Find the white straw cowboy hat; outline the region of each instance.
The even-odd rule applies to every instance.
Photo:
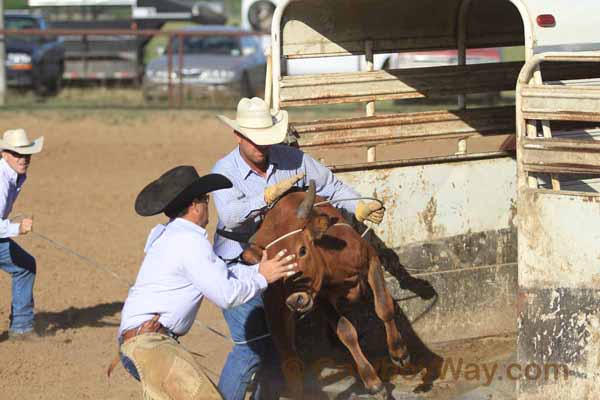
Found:
[[[44,137],[41,137],[33,141],[30,141],[25,130],[23,129],[6,130],[0,140],[0,149],[5,150],[12,151],[19,154],[28,155],[39,153],[43,147]]]
[[[274,115],[271,114],[268,106],[263,99],[255,97],[251,99],[247,98],[243,98],[238,102],[236,120],[232,120],[222,115],[216,117],[229,126],[235,131],[240,133],[253,142],[258,145],[272,145],[284,142],[288,129],[288,115],[286,111],[280,111]]]

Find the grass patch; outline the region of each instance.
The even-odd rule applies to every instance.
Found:
[[[28,4],[27,0],[4,0],[4,8],[8,10],[9,9],[28,9]]]

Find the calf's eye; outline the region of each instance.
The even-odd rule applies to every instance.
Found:
[[[303,257],[306,256],[307,252],[306,248],[305,246],[301,246],[298,251],[299,257]]]

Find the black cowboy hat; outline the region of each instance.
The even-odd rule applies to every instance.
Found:
[[[178,166],[164,173],[161,177],[147,185],[138,195],[135,202],[135,209],[138,214],[142,216],[150,216],[158,214],[162,212],[176,211],[184,207],[197,198],[204,194],[221,189],[232,188],[232,183],[225,176],[218,174],[210,174],[200,177],[194,167],[190,166]]]

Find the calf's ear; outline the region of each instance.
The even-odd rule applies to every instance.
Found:
[[[307,227],[312,240],[317,240],[321,238],[325,233],[334,223],[334,219],[328,216],[324,215],[319,215],[311,219]]]
[[[262,258],[262,253],[261,249],[254,245],[249,246],[251,247],[246,248],[243,252],[241,256],[242,260],[247,264],[252,265],[260,263],[260,262]]]

